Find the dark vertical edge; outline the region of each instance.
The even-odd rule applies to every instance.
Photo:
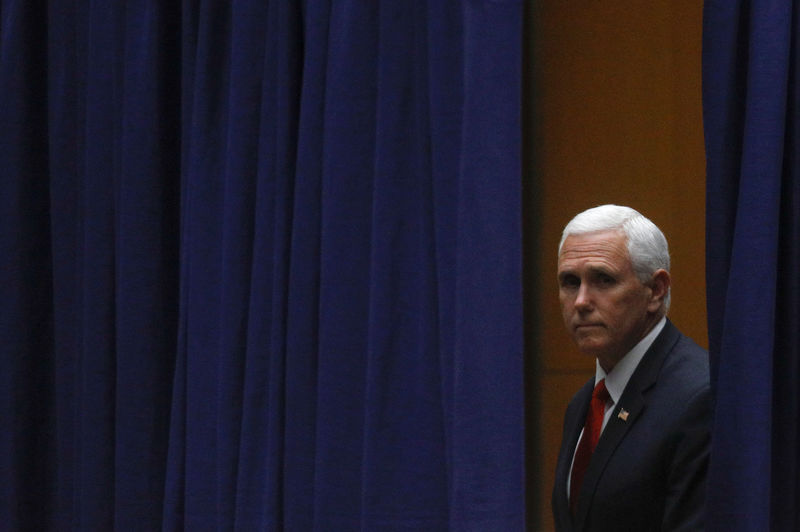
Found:
[[[538,296],[539,290],[536,257],[540,228],[540,209],[536,192],[536,118],[537,112],[535,67],[534,63],[536,40],[535,1],[523,2],[522,93],[521,101],[522,123],[521,171],[522,254],[523,329],[525,424],[525,482],[526,530],[538,530],[540,526],[541,502],[539,475],[541,460],[541,431],[539,425],[540,397],[540,362],[538,356]]]

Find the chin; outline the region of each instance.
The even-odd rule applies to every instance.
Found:
[[[596,334],[597,330],[592,333],[583,332],[583,333],[579,332],[573,336],[573,339],[576,344],[582,351],[589,352],[594,352],[594,351],[607,349],[609,344],[608,340],[604,335]]]

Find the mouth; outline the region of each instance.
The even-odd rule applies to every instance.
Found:
[[[575,330],[588,329],[595,328],[599,328],[603,327],[603,325],[598,323],[583,323],[575,325]]]

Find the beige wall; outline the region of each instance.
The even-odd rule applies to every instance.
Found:
[[[532,432],[528,476],[533,491],[531,529],[552,530],[549,501],[564,409],[569,399],[593,372],[593,361],[579,354],[569,341],[560,320],[555,279],[556,247],[564,224],[580,210],[607,202],[632,206],[653,220],[664,231],[671,246],[673,289],[671,317],[682,331],[707,347],[704,269],[704,158],[702,132],[700,68],[702,1],[670,0],[644,1],[616,0],[573,2],[538,0],[529,9],[529,33],[533,41],[529,60],[533,79],[527,91],[529,124],[527,144],[532,151],[528,173],[529,230],[536,235],[528,240],[528,267],[536,273],[535,290],[528,290],[529,320],[533,318],[529,369],[536,374],[529,377]]]

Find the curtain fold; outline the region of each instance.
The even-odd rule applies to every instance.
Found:
[[[713,428],[709,486],[708,518],[711,530],[793,530],[800,527],[800,486],[800,453],[797,446],[800,415],[800,292],[800,186],[798,120],[800,89],[798,75],[800,8],[796,2],[753,1],[711,2],[704,5],[703,96],[707,159],[707,269],[709,336],[716,415]]]
[[[0,164],[0,263],[0,285],[3,293],[0,308],[0,331],[3,341],[0,377],[0,418],[4,427],[0,432],[0,512],[8,526],[19,527],[28,523],[36,529],[50,524],[54,503],[53,497],[37,498],[37,487],[47,481],[55,465],[56,446],[46,437],[54,411],[54,395],[55,363],[49,355],[54,330],[48,304],[54,295],[49,279],[52,274],[52,252],[48,239],[39,238],[49,232],[48,161],[38,155],[47,149],[47,112],[37,104],[47,93],[46,34],[42,25],[37,23],[36,9],[41,8],[40,2],[4,7],[0,12],[0,95]],[[6,228],[25,228],[12,231]]]
[[[185,1],[178,4],[139,0],[124,4],[0,1],[0,164],[2,170],[2,332],[0,516],[11,529],[64,530],[520,530],[524,527],[520,182],[521,3],[473,0],[466,2]]]

